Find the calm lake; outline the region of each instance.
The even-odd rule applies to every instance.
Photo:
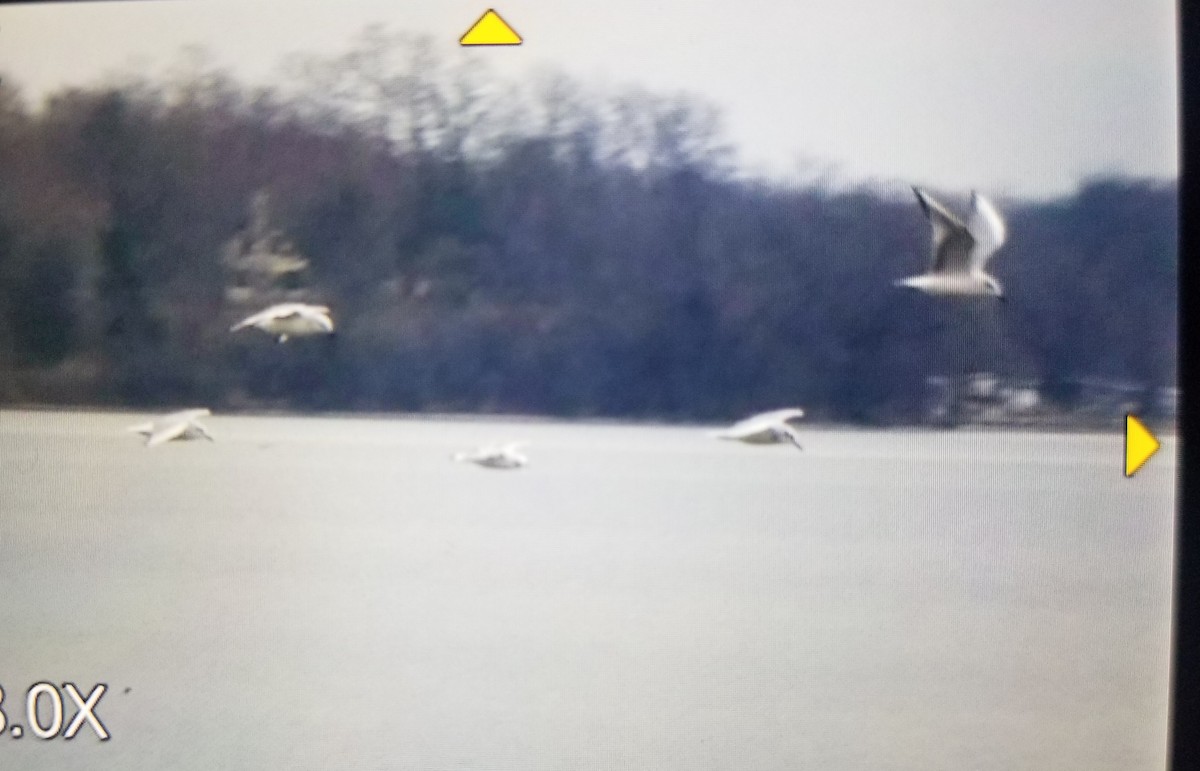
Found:
[[[764,770],[1163,769],[1166,762],[1175,463],[1172,439],[1132,481],[1122,477],[1122,435],[800,430],[806,451],[715,442],[703,428],[386,419],[211,417],[204,422],[218,441],[174,442],[151,450],[124,429],[140,415],[0,412],[0,680],[9,730],[0,735],[0,767],[16,769],[156,769]],[[74,740],[40,739],[29,732],[25,692],[38,681],[109,686],[94,710],[113,738],[102,743],[87,724]],[[514,472],[450,462],[453,451],[509,440],[528,440],[529,467]],[[64,693],[66,723],[76,711]]]

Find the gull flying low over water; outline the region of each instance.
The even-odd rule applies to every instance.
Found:
[[[274,305],[247,318],[232,327],[229,331],[234,332],[250,327],[259,329],[277,338],[278,342],[283,343],[291,337],[301,337],[334,333],[334,325],[328,307],[301,303],[283,303]]]
[[[715,433],[716,438],[752,444],[769,444],[790,443],[799,449],[803,450],[796,433],[790,422],[802,418],[805,412],[799,408],[786,408],[758,414],[742,420],[725,430]]]
[[[155,420],[129,427],[128,432],[141,434],[146,437],[146,447],[154,447],[172,440],[189,440],[202,438],[213,442],[213,438],[197,419],[211,415],[210,410],[202,408],[185,410],[167,415]]]
[[[485,468],[498,469],[516,469],[528,465],[529,459],[518,450],[528,444],[524,442],[515,442],[499,446],[485,446],[469,452],[459,452],[452,455],[453,460],[459,462],[470,462]]]
[[[947,296],[993,296],[1003,300],[1004,292],[999,282],[984,270],[987,262],[1006,240],[1006,226],[997,209],[987,198],[973,191],[971,195],[971,211],[965,224],[942,204],[920,188],[914,187],[914,192],[932,228],[932,265],[925,274],[898,280],[896,286],[910,287],[932,295]]]

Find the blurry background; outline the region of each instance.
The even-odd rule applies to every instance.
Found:
[[[833,9],[729,8],[715,3],[549,8],[518,2],[498,9],[527,40],[517,49],[460,50],[455,41],[483,9],[460,3],[411,10],[389,27],[396,10],[373,4],[97,4],[5,8],[0,15],[0,393],[2,402],[138,406],[205,404],[217,409],[407,410],[711,420],[796,402],[821,421],[1107,422],[1129,409],[1168,419],[1175,405],[1177,227],[1172,9],[1169,3],[992,4],[966,10],[930,0],[891,10],[857,2]],[[993,195],[1010,221],[1010,240],[992,265],[1010,301],[954,305],[895,290],[891,282],[927,263],[929,229],[907,185],[930,185],[960,210],[971,187]],[[340,327],[337,341],[278,346],[259,336],[229,337],[228,324],[268,303],[291,299],[331,304]]]
[[[712,421],[799,403],[815,421],[863,424],[964,423],[1102,426],[1128,410],[1169,425],[1176,377],[1176,152],[1173,6],[1167,0],[750,2],[496,2],[526,42],[520,47],[465,51],[456,40],[486,8],[459,0],[436,2],[79,3],[0,8],[0,519],[0,671],[7,713],[19,720],[22,691],[41,678],[111,686],[100,709],[114,742],[0,739],[15,769],[212,768],[780,769],[1163,768],[1168,737],[1176,442],[1129,481],[1117,432],[802,429],[805,453],[713,441],[698,427],[541,421],[270,417],[237,411],[417,411]],[[992,264],[1008,302],[941,302],[891,286],[927,264],[930,234],[909,184],[925,185],[961,212],[973,187],[993,196],[1009,220],[1011,238]],[[150,452],[123,429],[140,419],[95,408],[168,409],[211,406],[216,444],[189,442]],[[227,328],[248,313],[286,299],[330,304],[338,336],[287,342]],[[529,469],[501,474],[449,462],[454,451],[512,439],[531,443]],[[87,406],[36,413],[6,407],[30,404]]]

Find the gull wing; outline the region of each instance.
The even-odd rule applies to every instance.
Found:
[[[971,268],[982,269],[989,259],[1006,241],[1007,233],[1005,222],[993,203],[984,196],[972,191],[972,207],[967,227],[975,242],[975,246],[971,256]]]
[[[262,322],[290,318],[298,316],[302,313],[304,306],[294,303],[285,303],[269,307],[246,318],[229,329],[232,333],[248,327],[253,327]]]
[[[186,432],[191,424],[185,420],[181,420],[157,428],[150,434],[146,444],[147,447],[154,447],[180,437]]]
[[[763,421],[757,418],[748,418],[736,423],[717,435],[720,439],[741,439],[759,432],[774,424],[774,421]]]
[[[786,425],[788,421],[802,418],[805,412],[799,408],[786,408],[757,414],[739,421],[721,434],[721,438],[736,438],[760,432],[775,425]]]
[[[187,429],[185,433],[186,438],[203,438],[211,442],[216,440],[199,421],[189,421]]]
[[[966,272],[971,268],[970,257],[975,240],[967,226],[945,207],[920,188],[912,187],[924,213],[932,227],[932,271],[941,273]]]
[[[177,422],[191,422],[199,418],[211,415],[211,411],[206,408],[197,408],[175,412],[156,419],[131,426],[126,429],[127,432],[148,435],[152,434],[158,428]]]
[[[805,413],[803,409],[799,408],[784,408],[759,414],[753,419],[769,420],[773,422],[787,423],[792,420],[798,419],[803,417]]]
[[[195,408],[181,411],[167,415],[159,419],[158,423],[163,424],[178,422],[183,422],[188,423],[202,417],[211,416],[211,411],[206,408]]]
[[[269,311],[261,311],[250,316],[230,327],[230,332],[235,332],[245,328],[252,327],[269,317],[268,313]]]
[[[334,324],[327,308],[308,308],[305,315],[313,320],[327,332],[332,332],[334,328]]]
[[[781,431],[796,448],[802,451],[804,449],[800,442],[797,434],[793,428],[786,423],[780,423],[779,427]]]

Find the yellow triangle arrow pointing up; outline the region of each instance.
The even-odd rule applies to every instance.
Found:
[[[460,39],[460,45],[518,45],[522,43],[522,38],[493,10],[489,8]]]
[[[1131,414],[1127,416],[1125,450],[1125,477],[1132,477],[1150,458],[1160,447],[1160,443],[1139,419]]]

